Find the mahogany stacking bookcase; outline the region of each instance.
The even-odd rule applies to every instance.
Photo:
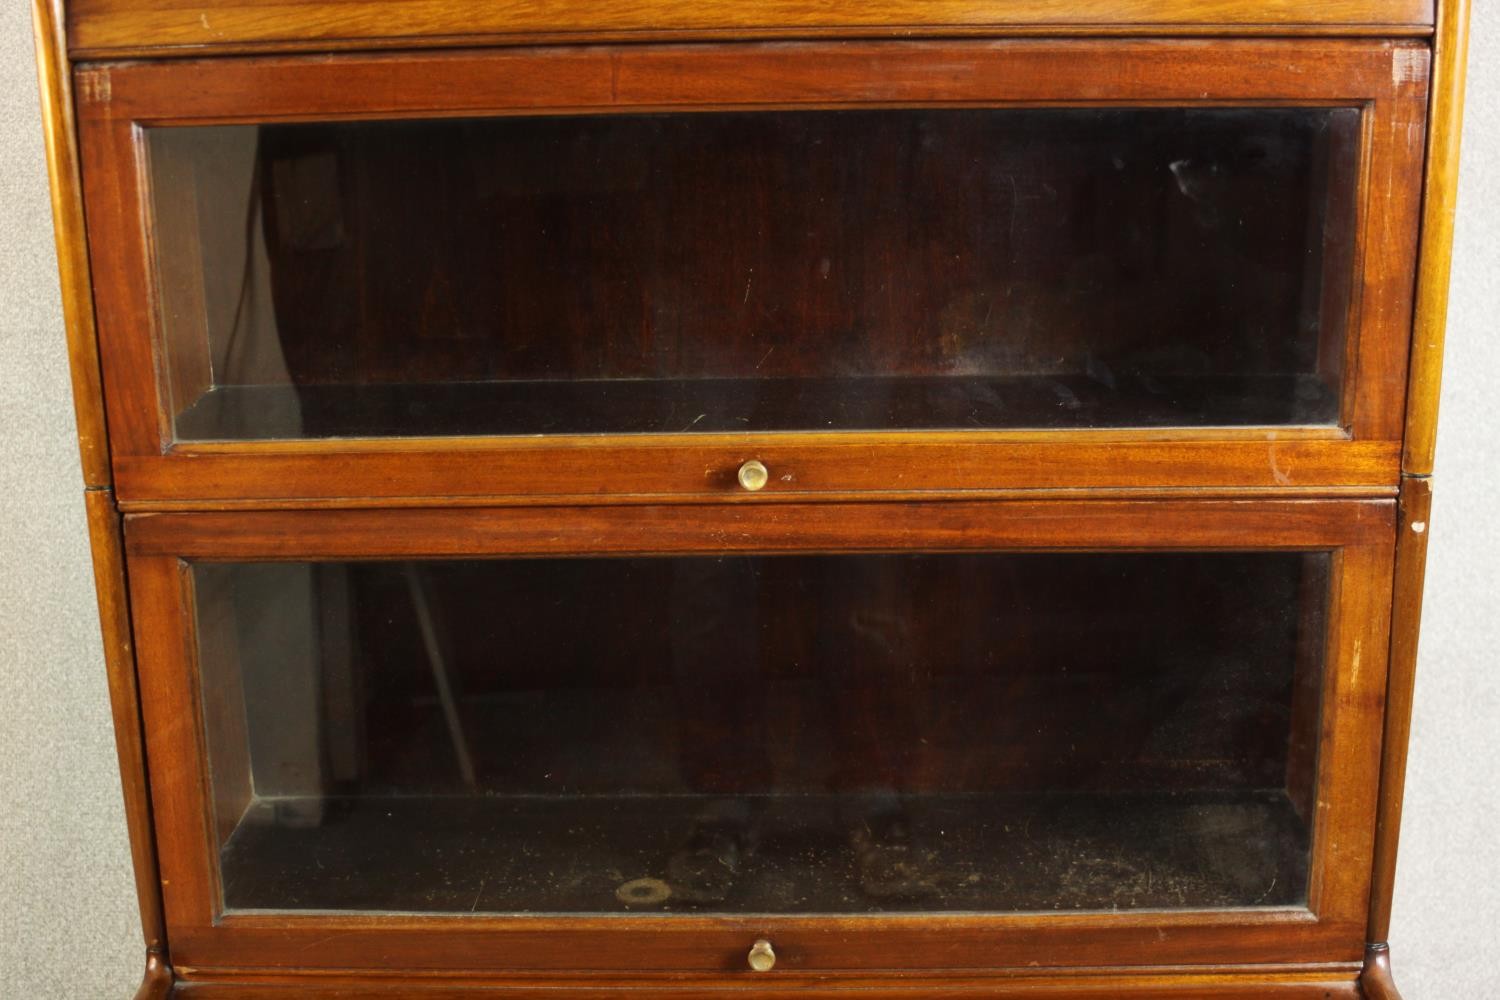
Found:
[[[1466,40],[1466,0],[895,0],[758,4],[528,0],[35,0],[37,44],[90,528],[147,958],[140,998],[854,997],[1393,998],[1388,934],[1426,541]]]

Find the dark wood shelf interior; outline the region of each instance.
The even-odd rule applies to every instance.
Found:
[[[906,799],[912,830],[911,857],[933,884],[933,893],[914,900],[875,898],[864,891],[840,815],[850,803],[837,796],[776,796],[759,799],[758,841],[723,903],[701,904],[672,900],[630,907],[617,896],[620,887],[640,878],[668,882],[667,861],[688,834],[703,802],[698,796],[368,797],[325,800],[263,800],[254,804],[222,852],[224,897],[228,909],[320,910],[464,913],[618,912],[849,913],[896,911],[1046,911],[1299,905],[1305,898],[1309,836],[1284,792],[1225,793],[955,796],[927,795]],[[321,818],[309,825],[309,807]]]
[[[643,879],[679,886],[664,906],[755,913],[1160,908],[1296,905],[1306,890],[1315,734],[1329,568],[1327,554],[1255,552],[508,559],[424,563],[200,564],[193,571],[225,903],[229,909],[575,913],[624,911],[621,886]],[[711,831],[728,818],[745,858],[729,892],[707,900],[671,861],[701,824]],[[907,825],[917,896],[870,888],[850,834],[875,819]]]
[[[150,128],[167,376],[179,439],[769,430],[1044,428],[1329,424],[1337,419],[1347,343],[1360,117],[1353,109],[1279,108],[891,109]]]

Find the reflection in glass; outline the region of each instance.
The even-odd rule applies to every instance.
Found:
[[[1323,553],[768,556],[313,564],[196,564],[194,572],[203,696],[225,907],[234,909],[436,912],[767,912],[991,911],[1301,905],[1306,896],[1329,561]]]
[[[1336,424],[1351,283],[1360,116],[1355,108],[1159,109],[931,109],[672,114],[152,128],[148,132],[168,385],[177,437],[184,440],[409,435],[940,428]]]

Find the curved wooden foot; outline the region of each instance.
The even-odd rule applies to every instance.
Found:
[[[1360,978],[1360,987],[1365,1000],[1401,1000],[1401,996],[1395,984],[1391,967],[1389,944],[1371,944],[1367,949],[1364,970]]]
[[[172,971],[159,954],[152,952],[147,954],[147,960],[143,980],[135,995],[133,1000],[167,1000],[171,992],[173,981]]]

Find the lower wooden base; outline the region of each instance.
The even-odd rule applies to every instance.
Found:
[[[148,953],[143,980],[135,995],[134,1000],[164,1000],[172,994],[174,988],[172,971],[157,953]]]
[[[1288,969],[1207,973],[1189,971],[1042,973],[997,977],[846,977],[836,980],[771,974],[714,979],[688,978],[654,979],[648,983],[590,978],[533,980],[526,982],[435,976],[388,974],[374,976],[280,973],[176,981],[172,971],[156,954],[148,957],[144,979],[133,1000],[289,1000],[294,997],[316,1000],[399,1000],[617,1000],[634,995],[689,1000],[797,998],[801,1000],[918,1000],[1106,1000],[1402,1000],[1392,975],[1389,945],[1370,945],[1363,970],[1298,971]]]
[[[1345,973],[1205,974],[1114,974],[1023,976],[999,978],[908,978],[829,981],[778,976],[774,973],[732,980],[659,980],[647,985],[625,981],[568,981],[530,984],[419,979],[316,976],[310,979],[260,977],[233,981],[199,980],[178,983],[169,995],[177,1000],[289,1000],[293,997],[315,1000],[398,1000],[619,1000],[633,996],[667,997],[676,1000],[714,1000],[718,998],[783,1000],[980,1000],[1301,1000],[1360,1000],[1362,996],[1354,970]]]
[[[1370,945],[1367,951],[1365,968],[1360,980],[1361,995],[1367,1000],[1401,1000],[1401,996],[1395,985],[1391,967],[1389,946],[1385,944]]]

